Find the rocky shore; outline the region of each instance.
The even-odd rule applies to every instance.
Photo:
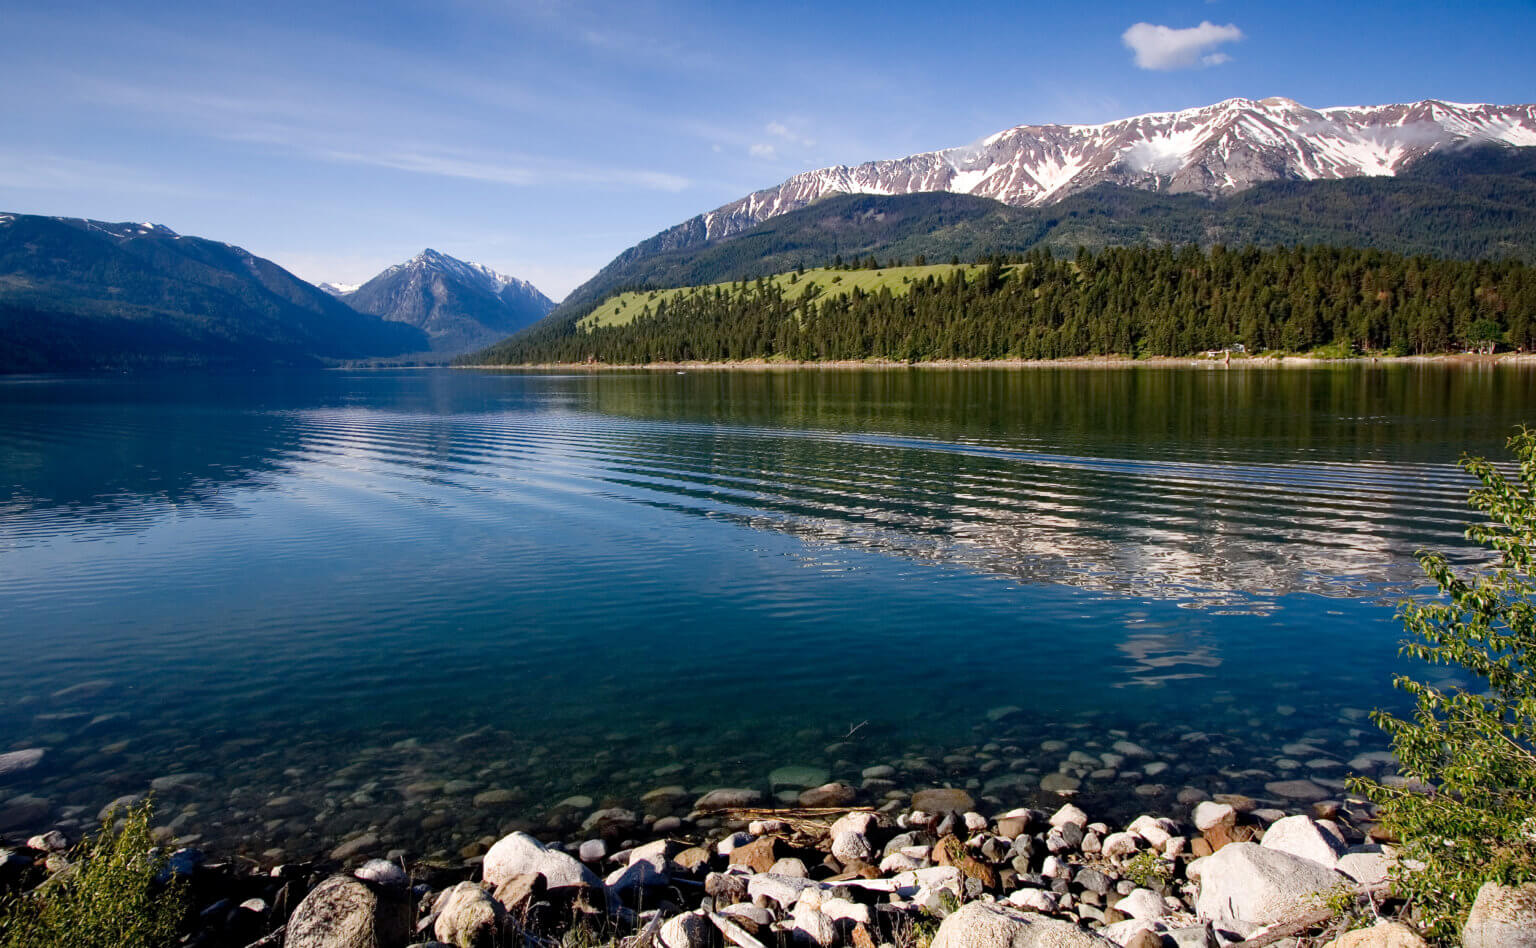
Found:
[[[1334,943],[1340,948],[1422,946],[1414,931],[1398,922],[1387,874],[1395,856],[1368,803],[1347,795],[1304,803],[1184,789],[1176,814],[1142,816],[1113,827],[1068,801],[1054,810],[1015,808],[990,814],[966,789],[937,786],[872,807],[856,805],[860,789],[835,781],[801,791],[792,807],[747,788],[717,788],[688,801],[686,815],[652,819],[622,808],[587,809],[581,816],[579,839],[561,843],[514,830],[456,861],[367,858],[368,844],[343,843],[325,860],[260,869],[249,863],[223,862],[188,847],[173,852],[165,875],[185,879],[192,897],[191,945],[306,948],[622,944],[686,948],[786,945],[953,948],[972,945],[1206,948]],[[0,854],[0,885],[26,890],[68,867],[67,837],[53,830]],[[1469,948],[1509,945],[1509,890],[1489,894],[1505,901],[1484,934],[1471,933]]]

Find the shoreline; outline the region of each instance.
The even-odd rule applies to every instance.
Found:
[[[1502,353],[1496,354],[1446,353],[1430,355],[1330,358],[1289,355],[1276,358],[1246,356],[1235,358],[1228,364],[1219,358],[1189,357],[1153,357],[1141,359],[1119,356],[1087,356],[1048,360],[1002,359],[995,360],[967,359],[908,362],[882,359],[811,361],[746,360],[718,362],[705,361],[626,363],[569,362],[510,364],[450,364],[444,367],[463,370],[500,371],[546,370],[606,372],[617,371],[714,370],[721,371],[764,370],[1023,369],[1080,368],[1126,369],[1131,368],[1199,368],[1211,370],[1288,369],[1332,368],[1355,365],[1376,368],[1421,365],[1440,365],[1466,367],[1508,366],[1521,368],[1536,367],[1536,353]]]

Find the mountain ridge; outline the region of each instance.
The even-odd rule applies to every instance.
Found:
[[[274,263],[232,244],[177,233],[163,225],[0,213],[0,371],[25,371],[149,364],[310,364],[402,355],[422,347],[427,339],[417,330],[361,314]]]
[[[1190,109],[1150,113],[1093,125],[1018,125],[966,145],[853,165],[836,165],[804,172],[672,226],[620,253],[610,264],[566,298],[583,302],[604,273],[648,256],[695,247],[726,239],[776,217],[837,193],[891,195],[931,191],[970,194],[1021,207],[1050,206],[1105,183],[1169,194],[1198,194],[1209,198],[1228,196],[1267,181],[1340,179],[1364,176],[1395,176],[1432,152],[1470,143],[1493,142],[1522,147],[1536,146],[1536,104],[1454,103],[1439,99],[1381,105],[1311,109],[1283,96],[1264,99],[1235,98]]]

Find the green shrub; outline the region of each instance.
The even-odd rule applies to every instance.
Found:
[[[1435,601],[1403,604],[1399,615],[1412,636],[1403,646],[1403,654],[1430,664],[1456,666],[1476,679],[1475,690],[1428,684],[1404,675],[1393,683],[1414,697],[1417,707],[1409,720],[1378,711],[1373,718],[1390,735],[1402,775],[1419,786],[1388,785],[1358,778],[1352,788],[1380,805],[1383,825],[1402,841],[1402,854],[1392,873],[1397,894],[1410,899],[1424,928],[1435,937],[1454,937],[1482,881],[1514,883],[1536,880],[1536,688],[1536,601],[1532,567],[1536,564],[1536,432],[1524,429],[1508,441],[1519,471],[1511,478],[1486,459],[1465,458],[1461,465],[1482,483],[1469,496],[1470,505],[1489,519],[1468,529],[1467,536],[1491,548],[1497,559],[1464,577],[1455,573],[1441,554],[1420,553],[1420,562],[1441,593]]]
[[[151,808],[149,803],[126,810],[119,825],[114,826],[115,813],[108,817],[97,836],[82,841],[70,854],[72,866],[58,873],[33,892],[15,898],[0,907],[0,948],[158,948],[175,944],[178,927],[185,912],[185,891],[179,883],[164,885],[155,883],[167,860],[153,847],[149,834]]]
[[[1153,887],[1165,885],[1171,881],[1172,875],[1169,867],[1155,851],[1145,850],[1138,853],[1124,864],[1121,869],[1121,874],[1136,885],[1142,887]]]

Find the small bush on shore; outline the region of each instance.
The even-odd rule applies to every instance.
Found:
[[[117,813],[108,816],[97,836],[82,841],[70,854],[70,864],[37,889],[0,905],[0,948],[158,948],[174,944],[185,909],[185,894],[179,883],[161,884],[155,880],[165,866],[165,857],[153,847],[149,832],[151,809],[147,803],[123,812],[120,824],[114,825]]]
[[[1408,720],[1379,711],[1373,718],[1391,737],[1401,775],[1417,786],[1357,779],[1352,788],[1380,805],[1383,825],[1401,841],[1401,855],[1393,869],[1395,893],[1410,900],[1422,926],[1434,937],[1455,938],[1481,883],[1492,879],[1508,884],[1536,880],[1536,580],[1536,432],[1524,429],[1508,441],[1519,471],[1511,478],[1485,458],[1466,458],[1461,465],[1482,483],[1469,496],[1470,505],[1489,519],[1468,529],[1468,537],[1491,548],[1498,556],[1487,568],[1459,576],[1441,554],[1420,553],[1420,562],[1441,593],[1436,601],[1404,604],[1399,614],[1412,637],[1403,646],[1403,654],[1430,664],[1457,667],[1475,678],[1473,687],[1439,686],[1398,675],[1393,684],[1415,697],[1416,709]]]

